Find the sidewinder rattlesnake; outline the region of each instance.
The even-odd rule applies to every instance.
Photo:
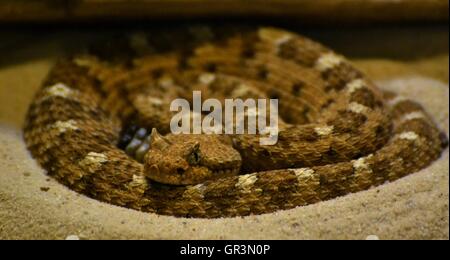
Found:
[[[76,191],[105,202],[142,211],[175,216],[210,218],[267,213],[309,204],[368,189],[420,170],[436,160],[447,145],[447,137],[439,131],[432,120],[418,103],[377,89],[375,85],[343,57],[315,42],[294,33],[274,28],[258,28],[190,26],[171,30],[164,29],[115,38],[110,44],[94,45],[88,52],[57,62],[30,106],[24,129],[25,141],[33,156],[54,178]],[[261,146],[257,135],[169,135],[169,101],[177,96],[186,97],[194,90],[201,90],[205,97],[232,98],[262,97],[279,99],[280,129],[278,144],[271,146]]]

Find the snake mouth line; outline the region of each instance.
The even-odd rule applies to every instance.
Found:
[[[217,169],[212,168],[211,171],[215,174],[213,175],[227,176],[231,176],[239,172],[239,169],[235,168],[231,168]]]

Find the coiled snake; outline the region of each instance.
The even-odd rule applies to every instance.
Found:
[[[441,133],[419,104],[393,94],[379,91],[374,84],[344,58],[323,46],[297,34],[274,28],[196,27],[155,31],[116,38],[108,44],[94,45],[88,52],[57,62],[30,106],[24,129],[25,140],[31,153],[49,174],[72,189],[104,202],[148,212],[176,216],[214,218],[266,213],[309,204],[368,189],[422,169],[438,158],[447,144],[447,137]],[[169,103],[175,97],[188,97],[193,90],[201,90],[204,97],[233,98],[263,97],[279,99],[280,129],[277,145],[260,146],[258,135],[168,135],[170,118]]]

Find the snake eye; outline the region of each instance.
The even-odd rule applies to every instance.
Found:
[[[192,149],[192,150],[189,154],[187,158],[187,160],[190,165],[195,165],[199,163],[201,158],[200,154],[199,145],[200,144],[195,144]]]

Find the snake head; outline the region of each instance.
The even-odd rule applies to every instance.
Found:
[[[210,180],[236,175],[239,173],[241,165],[241,155],[233,148],[231,144],[226,142],[220,137],[216,135],[202,135],[186,134],[161,136],[154,128],[150,137],[150,148],[144,158],[144,169],[146,177],[160,183],[176,185],[195,185]]]

